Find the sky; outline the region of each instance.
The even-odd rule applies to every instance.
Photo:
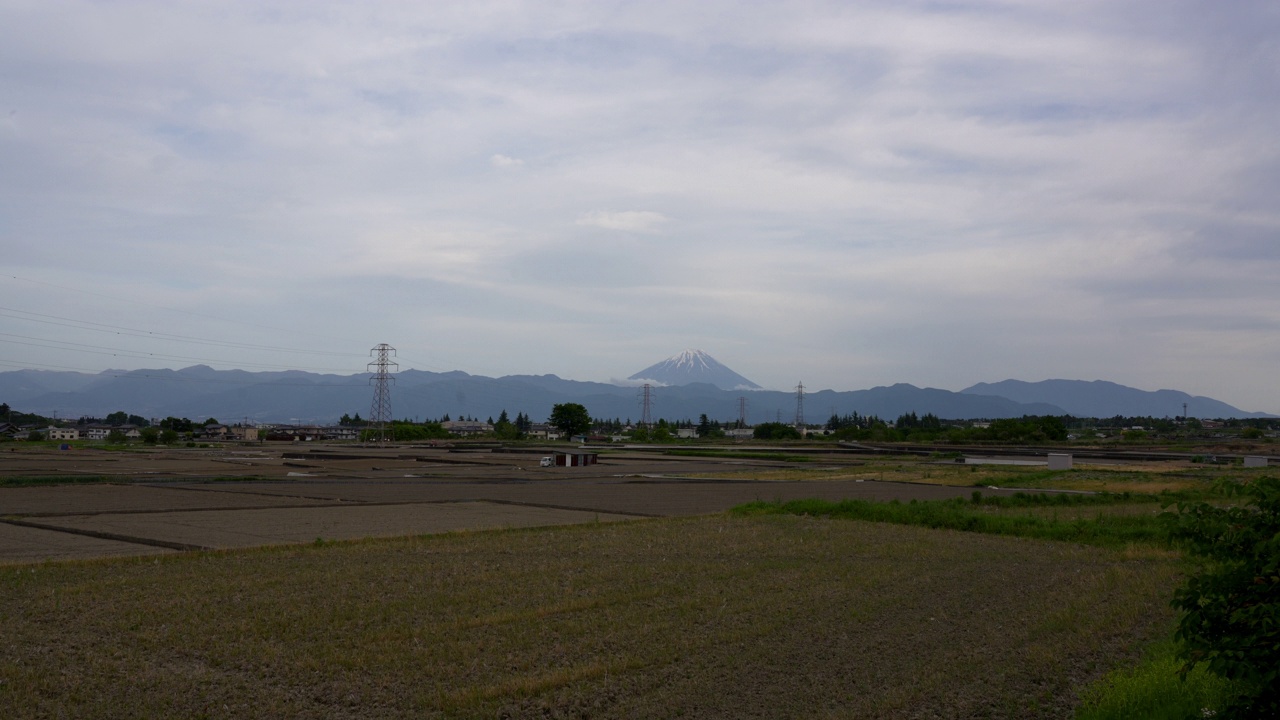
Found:
[[[378,343],[393,345],[400,368],[488,375],[541,374],[609,383],[693,347],[769,389],[853,390],[897,383],[954,390],[996,380],[1103,379],[1148,390],[1167,388],[1213,397],[1248,411],[1280,411],[1280,5],[1265,0],[733,2],[97,2],[0,1],[0,367],[90,371],[205,365],[222,369],[364,372]]]

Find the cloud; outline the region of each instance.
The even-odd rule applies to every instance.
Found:
[[[317,2],[262,11],[256,3],[120,5],[71,0],[66,4],[26,3],[0,25],[5,102],[0,115],[0,233],[13,275],[125,294],[141,305],[228,306],[236,317],[287,312],[290,325],[327,336],[324,345],[393,343],[409,358],[432,356],[438,368],[604,380],[653,361],[652,347],[726,346],[763,385],[847,388],[902,382],[959,389],[980,380],[1096,377],[1180,389],[1280,411],[1280,388],[1271,380],[1280,352],[1277,322],[1280,149],[1271,121],[1280,111],[1280,17],[1264,3],[1205,4],[1186,0],[1075,3],[824,1],[792,5],[665,2],[513,5],[502,0],[392,6]],[[145,329],[234,342],[234,325],[169,326],[148,314]],[[0,284],[0,305],[41,312],[23,286]],[[85,304],[69,302],[54,314],[87,318]],[[645,243],[602,242],[614,232],[642,236]]]
[[[649,211],[628,211],[616,212],[596,211],[584,214],[575,221],[576,225],[597,227],[628,232],[643,233],[654,232],[669,219],[660,213]]]
[[[515,158],[500,154],[493,154],[490,159],[491,165],[497,168],[505,168],[523,166],[525,162],[521,159]]]
[[[653,387],[666,387],[668,383],[642,378],[633,379],[627,378],[615,378],[608,379],[610,384],[622,387],[632,387],[641,388],[647,384]]]

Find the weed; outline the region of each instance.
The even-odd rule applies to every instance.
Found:
[[[915,501],[905,504],[897,502],[799,500],[782,503],[750,503],[734,508],[733,512],[742,515],[791,514],[862,520],[1002,535],[1075,542],[1106,547],[1121,548],[1134,543],[1164,546],[1168,544],[1167,529],[1155,514],[1098,513],[1092,518],[1077,517],[1071,518],[1045,517],[1032,514],[995,514],[981,510],[983,506],[1029,509],[1048,506],[1115,505],[1133,502],[1132,498],[1077,495],[1018,495],[1006,497],[982,497],[979,491],[968,500]]]
[[[1230,682],[1208,672],[1203,665],[1196,666],[1183,676],[1180,672],[1182,666],[1173,643],[1166,642],[1153,647],[1144,661],[1135,668],[1115,670],[1082,691],[1082,703],[1076,714],[1076,720],[1128,720],[1139,717],[1160,720],[1182,720],[1217,716],[1233,693]]]

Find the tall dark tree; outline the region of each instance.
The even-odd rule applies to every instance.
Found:
[[[708,415],[704,413],[700,415],[699,422],[697,426],[697,435],[704,438],[710,434],[711,426]]]
[[[561,430],[565,435],[572,436],[580,434],[588,430],[591,426],[591,418],[585,406],[578,403],[555,404],[549,417],[548,422]]]

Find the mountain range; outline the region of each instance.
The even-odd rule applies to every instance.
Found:
[[[0,400],[19,410],[66,418],[104,415],[120,410],[149,417],[215,418],[224,421],[333,423],[343,414],[368,416],[373,394],[369,374],[333,375],[296,371],[270,372],[222,371],[199,365],[177,370],[110,370],[97,374],[31,370],[0,372]],[[1266,417],[1270,414],[1246,412],[1219,401],[1170,390],[1149,392],[1101,381],[1050,380],[1034,383],[1008,380],[992,384],[980,383],[959,392],[901,384],[854,391],[822,390],[803,394],[801,410],[807,423],[820,424],[833,414],[875,415],[891,420],[906,412],[931,413],[945,419],[995,418],[1068,414],[1083,417],[1142,416],[1167,417],[1181,415],[1183,402],[1192,417]],[[567,380],[551,375],[516,375],[493,378],[457,371],[440,373],[409,370],[396,374],[392,394],[392,413],[395,418],[496,417],[505,409],[512,416],[521,411],[537,422],[547,417],[556,403],[582,403],[594,417],[637,420],[641,414],[639,387]],[[714,420],[735,421],[744,405],[747,423],[796,420],[797,393],[762,390],[724,389],[709,381],[652,386],[652,415],[673,420],[696,419],[704,413]],[[717,373],[722,382],[746,380],[730,370],[734,377]],[[651,366],[636,376],[656,374]],[[723,365],[706,363],[709,373]]]

